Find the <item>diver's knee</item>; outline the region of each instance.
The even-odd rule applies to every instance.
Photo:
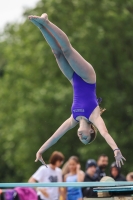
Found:
[[[62,51],[65,57],[69,57],[70,53],[71,55],[72,50],[72,46],[70,45],[66,46],[68,47],[62,48]]]
[[[63,53],[59,50],[55,50],[53,49],[52,51],[54,55],[56,58],[60,58],[60,57],[62,54]]]

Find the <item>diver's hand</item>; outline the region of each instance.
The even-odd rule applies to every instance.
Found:
[[[121,167],[121,165],[124,165],[123,160],[125,160],[126,162],[126,160],[122,155],[120,150],[119,149],[114,151],[114,155],[116,162],[117,167]]]
[[[44,165],[47,167],[47,166],[42,157],[42,154],[39,150],[36,154],[36,158],[35,162],[39,161],[38,160]]]

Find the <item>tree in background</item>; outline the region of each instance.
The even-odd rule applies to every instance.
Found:
[[[49,19],[59,26],[68,36],[74,48],[78,50],[84,58],[90,62],[95,68],[97,75],[97,96],[101,96],[103,100],[102,106],[108,110],[102,115],[106,122],[109,132],[113,137],[122,151],[127,160],[124,167],[125,173],[132,170],[132,166],[133,162],[130,155],[132,144],[133,135],[131,134],[133,130],[132,117],[133,110],[132,103],[132,91],[133,83],[132,74],[133,56],[132,52],[133,46],[133,31],[131,27],[133,20],[132,16],[133,8],[133,0],[126,2],[122,0],[115,1],[103,0],[99,1],[93,0],[74,1],[66,0],[41,0],[33,10],[26,10],[24,14],[25,22],[20,24],[12,24],[6,27],[2,35],[0,45],[0,83],[1,87],[0,94],[0,103],[1,107],[0,118],[0,147],[1,162],[0,169],[1,173],[0,177],[1,181],[26,181],[41,163],[34,164],[35,154],[38,149],[50,136],[71,113],[70,111],[72,100],[72,89],[70,84],[59,70],[54,57],[49,47],[38,30],[27,20],[27,16],[31,14],[40,15],[44,12],[48,13]],[[83,166],[88,158],[97,158],[100,153],[105,153],[109,155],[110,163],[114,160],[112,151],[101,136],[98,135],[96,141],[90,145],[85,146],[79,141],[76,133],[77,127],[65,135],[59,142],[42,155],[47,163],[50,153],[56,149],[63,152],[67,158],[72,155],[78,155]]]

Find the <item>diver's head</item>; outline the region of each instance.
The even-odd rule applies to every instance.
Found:
[[[89,144],[95,140],[97,132],[97,130],[90,122],[88,123],[86,119],[82,118],[79,120],[79,127],[78,132],[77,134],[81,142],[86,145],[87,144]]]

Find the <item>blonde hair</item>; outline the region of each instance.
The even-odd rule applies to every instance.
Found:
[[[77,156],[71,156],[68,161],[70,160],[74,160],[78,165],[79,161],[79,160]]]
[[[102,114],[106,109],[105,108],[101,108],[100,106],[100,115],[102,115]]]
[[[102,101],[102,98],[100,96],[98,99],[97,97],[98,105],[100,105]],[[100,110],[100,115],[106,110],[104,107],[104,109],[99,106]]]
[[[96,127],[92,124],[91,123],[91,127],[94,131],[94,133],[91,133],[91,138],[89,142],[87,143],[89,144],[94,141],[97,135],[97,131],[98,131]]]
[[[67,174],[69,173],[68,162],[68,161],[63,165],[62,169],[62,173],[63,177]]]
[[[89,144],[94,141],[97,135],[98,129],[94,126],[95,125],[91,123],[91,127],[94,131],[95,132],[91,134],[91,138],[89,142],[87,143]],[[100,107],[100,115],[102,115],[102,114],[106,109],[104,107],[104,109]]]

